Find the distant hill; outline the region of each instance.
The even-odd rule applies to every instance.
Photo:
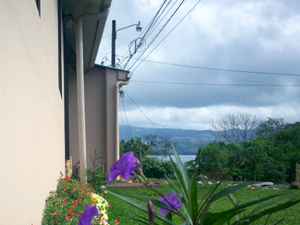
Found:
[[[145,136],[150,134],[165,137],[169,137],[172,141],[177,142],[176,150],[179,154],[184,155],[195,155],[199,146],[204,146],[215,140],[222,141],[224,140],[215,132],[210,130],[196,130],[178,129],[162,128],[158,129],[154,128],[143,128],[139,127],[129,126],[132,137],[136,137],[137,135],[143,139]],[[120,128],[120,141],[124,139],[126,142],[130,139],[128,136],[128,127],[124,125],[120,125],[119,130]]]

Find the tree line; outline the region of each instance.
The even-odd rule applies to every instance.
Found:
[[[232,180],[263,181],[271,181],[279,183],[295,181],[295,164],[300,162],[300,123],[288,124],[281,118],[269,118],[263,121],[250,114],[228,114],[219,120],[212,123],[212,130],[217,132],[227,141],[214,141],[205,146],[201,146],[201,157],[196,160],[192,160],[186,163],[186,167],[199,169],[199,173],[207,175],[212,179],[216,179],[230,167],[237,154],[241,154],[245,160],[244,164],[240,167],[236,169],[232,175]],[[164,178],[164,174],[171,176],[172,170],[168,162],[163,162],[173,148],[169,137],[160,137],[150,134],[142,138],[137,136],[126,142],[123,139],[120,143],[120,155],[133,150],[134,155],[139,158],[142,163],[143,168],[149,177]],[[146,157],[148,155],[160,155],[157,159]],[[176,149],[176,143],[172,143],[174,144]]]
[[[285,124],[282,118],[268,118],[267,120],[254,123],[253,121],[240,119],[246,117],[235,117],[239,122],[232,122],[233,117],[223,117],[232,125],[231,129],[236,129],[232,131],[225,132],[220,130],[223,136],[229,142],[213,142],[208,145],[201,148],[202,153],[200,159],[188,162],[187,165],[192,165],[196,163],[198,169],[212,178],[216,178],[223,172],[229,168],[237,154],[241,154],[245,159],[244,164],[234,172],[232,178],[235,180],[262,181],[271,181],[279,183],[284,182],[290,183],[295,181],[296,177],[295,167],[297,162],[300,162],[300,123],[289,124]],[[250,127],[246,126],[242,121],[247,121]],[[243,126],[246,129],[242,130]],[[254,116],[252,119],[256,119]],[[237,131],[239,129],[242,131]]]

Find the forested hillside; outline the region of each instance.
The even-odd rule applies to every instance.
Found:
[[[129,126],[130,131],[128,131],[128,127],[124,125],[120,125],[120,140],[128,141],[132,137],[136,137],[137,135],[144,140],[145,136],[150,135],[156,135],[159,137],[163,137],[170,138],[171,141],[177,143],[176,150],[178,154],[185,155],[195,155],[199,146],[205,146],[212,142],[216,140],[219,141],[224,141],[224,139],[219,136],[218,133],[210,130],[197,130],[175,129],[168,129],[164,128],[160,129],[150,128],[144,128]]]

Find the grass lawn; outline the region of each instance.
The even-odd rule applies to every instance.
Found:
[[[134,225],[139,223],[129,218],[136,216],[130,212],[134,212],[147,218],[147,214],[140,210],[107,193],[103,197],[113,206],[108,216],[111,218],[117,218],[120,222],[120,224],[127,225]],[[272,195],[279,194],[284,194],[286,195],[278,197],[286,201],[300,194],[300,190],[288,190],[266,189],[255,189],[245,188],[238,191],[233,194],[238,201],[242,204],[243,203],[255,200]],[[280,220],[280,219],[285,218],[279,225],[293,225],[300,224],[300,203],[286,210],[273,214],[270,218],[268,224],[274,224]],[[118,189],[114,189],[110,188],[109,190],[121,194],[134,195],[136,196],[157,199],[160,198],[159,196],[148,188],[138,188]],[[225,197],[217,201],[211,205],[209,211],[216,212],[223,211],[227,209],[232,208],[232,204],[230,203],[228,198]],[[204,186],[198,185],[198,200],[200,201],[205,194],[213,186],[205,184]],[[164,186],[161,186],[157,188],[165,194],[168,194],[170,191],[168,187]],[[182,219],[176,216],[173,220],[176,224],[182,224]],[[264,219],[259,220],[255,223],[256,225],[265,223],[266,217],[262,218]],[[220,185],[220,190],[228,186],[225,183],[224,185]],[[158,213],[158,209],[155,207],[154,211]]]

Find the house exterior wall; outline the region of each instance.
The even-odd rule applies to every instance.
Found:
[[[88,168],[92,168],[92,164],[89,156],[94,154],[95,149],[106,159],[105,164],[105,171],[108,171],[110,167],[119,157],[119,140],[117,111],[116,100],[119,96],[116,93],[116,84],[118,80],[126,80],[127,73],[123,71],[120,71],[108,68],[101,68],[93,67],[85,75],[85,103],[87,152],[87,164]],[[70,70],[69,77],[69,129],[70,155],[72,156],[73,166],[79,161],[78,125],[77,100],[77,95],[76,97],[77,90],[76,75]]]
[[[55,190],[60,171],[64,171],[64,161],[65,157],[64,146],[64,100],[59,91],[58,72],[58,30],[57,1],[49,0],[41,0],[41,15],[38,11],[34,0],[27,1],[21,0],[8,1],[0,0],[0,13],[1,17],[0,30],[0,62],[1,66],[0,75],[0,176],[1,183],[0,188],[1,197],[0,199],[1,224],[28,225],[37,225],[41,223],[42,215],[45,204],[45,200],[51,190]]]

